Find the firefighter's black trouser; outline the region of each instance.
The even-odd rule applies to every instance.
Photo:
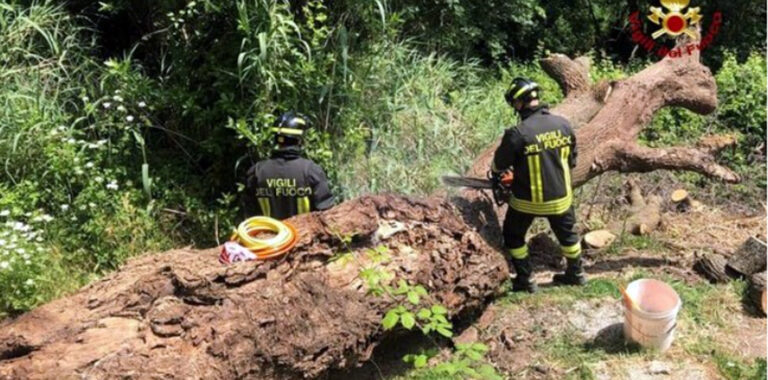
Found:
[[[533,221],[538,216],[529,214],[523,213],[508,206],[503,228],[504,246],[514,259],[524,259],[528,257],[528,247],[525,240],[525,236]],[[560,244],[563,255],[567,258],[575,259],[581,255],[580,236],[575,231],[575,216],[573,207],[570,207],[565,213],[558,215],[541,216],[547,218],[550,225]]]

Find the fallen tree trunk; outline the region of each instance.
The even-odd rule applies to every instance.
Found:
[[[362,269],[379,266],[406,281],[425,285],[430,295],[421,302],[446,305],[452,316],[480,306],[497,291],[508,275],[505,261],[478,234],[462,222],[452,205],[436,199],[418,201],[395,196],[374,196],[353,200],[324,213],[316,213],[292,219],[302,235],[295,250],[283,260],[220,266],[216,249],[204,251],[180,250],[138,258],[112,274],[69,297],[52,302],[0,326],[0,378],[119,377],[129,375],[187,378],[234,378],[249,377],[263,379],[315,377],[332,368],[348,367],[367,359],[382,334],[380,322],[384,313],[393,307],[393,300],[383,296],[368,295],[359,274]],[[376,233],[381,225],[394,221],[407,227],[383,241]],[[379,244],[388,247],[390,259],[378,264],[368,256],[368,249]],[[351,252],[351,260],[337,260],[328,265],[329,258]],[[341,241],[351,239],[350,247]]]
[[[217,250],[178,250],[134,259],[116,272],[70,296],[47,304],[18,318],[0,323],[0,378],[97,377],[256,378],[269,379],[317,377],[331,369],[349,367],[368,359],[383,334],[381,317],[396,304],[391,298],[370,295],[359,274],[363,268],[379,268],[430,290],[423,302],[444,304],[453,316],[482,305],[496,293],[508,274],[503,255],[493,248],[500,243],[499,213],[488,192],[466,190],[452,203],[439,199],[416,200],[395,196],[373,196],[350,201],[328,211],[293,218],[302,235],[298,246],[282,261],[252,262],[226,267],[217,264]],[[715,79],[694,57],[666,59],[625,80],[590,84],[587,60],[556,55],[542,61],[542,67],[559,82],[567,98],[553,111],[568,118],[575,126],[580,157],[573,174],[576,187],[605,171],[691,170],[732,182],[739,179],[735,173],[715,163],[714,154],[728,144],[691,148],[653,149],[637,145],[636,136],[657,110],[665,106],[681,106],[703,114],[713,111],[717,103]],[[494,144],[477,158],[469,175],[485,175],[495,148]],[[387,246],[390,258],[381,263],[371,257],[369,250],[381,244]],[[380,226],[394,221],[407,227],[404,231],[379,233]]]
[[[575,186],[579,186],[592,178],[609,171],[632,172],[647,172],[661,169],[693,171],[728,182],[737,182],[741,179],[735,172],[716,163],[715,154],[736,142],[731,136],[710,136],[705,138],[694,148],[683,147],[651,148],[639,145],[637,141],[639,134],[660,108],[671,106],[682,107],[700,114],[709,114],[715,110],[718,102],[716,84],[710,70],[699,62],[699,53],[695,51],[692,55],[679,58],[668,57],[628,78],[616,81],[591,84],[589,77],[589,66],[583,58],[572,60],[562,55],[555,55],[542,61],[542,68],[557,80],[564,92],[565,100],[551,111],[569,120],[576,130],[578,162],[572,176]],[[487,148],[476,160],[469,174],[475,176],[485,174],[490,166],[498,141]],[[682,38],[677,45],[683,45],[691,42],[686,38]]]

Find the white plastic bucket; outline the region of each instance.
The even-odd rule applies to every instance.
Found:
[[[625,290],[627,298],[631,299],[630,305],[625,302],[624,309],[625,318],[624,327],[624,333],[626,338],[639,344],[644,347],[653,348],[663,352],[669,348],[674,338],[674,333],[677,326],[677,316],[682,304],[680,297],[673,288],[661,281],[650,279],[640,279],[629,284]]]

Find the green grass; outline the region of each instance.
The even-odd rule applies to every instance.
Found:
[[[619,287],[639,278],[656,278],[670,284],[683,300],[683,306],[678,317],[678,335],[669,354],[662,354],[622,342],[604,342],[597,345],[583,338],[572,328],[566,327],[545,340],[536,343],[536,351],[545,354],[543,361],[555,364],[560,369],[573,369],[566,378],[594,378],[592,368],[597,363],[608,361],[616,363],[657,360],[679,360],[690,356],[704,362],[712,363],[725,378],[732,379],[747,378],[752,379],[765,378],[765,359],[747,360],[730,353],[720,342],[729,337],[731,329],[738,328],[733,317],[743,312],[741,302],[746,285],[742,280],[722,285],[713,285],[705,282],[688,284],[675,277],[665,275],[657,276],[642,270],[634,270],[620,277],[594,278],[583,288],[571,287],[558,287],[544,288],[537,294],[508,293],[496,303],[510,312],[520,308],[531,310],[555,307],[567,312],[575,302],[592,299],[610,299],[620,302]]]

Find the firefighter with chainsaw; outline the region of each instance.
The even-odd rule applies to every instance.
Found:
[[[567,268],[564,274],[556,274],[552,280],[556,283],[570,285],[583,285],[587,282],[582,268],[580,238],[575,231],[575,217],[572,201],[571,169],[576,165],[576,142],[573,130],[568,121],[561,117],[551,114],[547,106],[539,101],[539,86],[535,82],[522,78],[516,78],[505,96],[506,102],[519,113],[521,121],[517,126],[506,130],[501,143],[495,153],[491,173],[497,196],[502,195],[509,205],[503,227],[504,244],[510,255],[517,274],[513,284],[513,291],[536,292],[537,286],[531,280],[532,268],[525,236],[535,217],[546,217],[560,244],[562,253],[567,261]]]
[[[322,168],[312,161],[302,157],[302,143],[304,135],[309,126],[307,118],[289,111],[275,121],[272,129],[277,147],[272,153],[271,158],[259,162],[249,169],[247,177],[244,211],[250,216],[261,215],[281,220],[299,214],[328,209],[333,206],[334,200],[329,188],[327,177]]]

